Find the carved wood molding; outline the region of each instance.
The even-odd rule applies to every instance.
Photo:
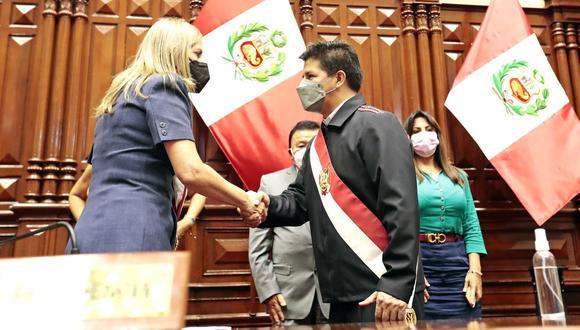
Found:
[[[580,9],[580,3],[576,0],[545,0],[546,7],[564,7],[575,8]]]
[[[580,32],[580,30],[577,31],[576,26],[576,25],[572,23],[567,23],[566,26],[565,32],[566,38],[566,47],[569,49],[578,49],[578,45],[576,37],[577,33]]]
[[[39,35],[40,47],[37,48],[35,57],[40,59],[40,66],[35,78],[37,86],[35,98],[36,100],[36,112],[33,136],[34,136],[32,153],[28,161],[26,183],[26,192],[24,195],[27,201],[31,203],[39,202],[41,198],[41,194],[44,172],[44,166],[47,165],[42,158],[43,156],[44,144],[46,140],[46,120],[48,115],[49,99],[51,83],[51,76],[54,45],[54,40],[58,2],[55,0],[45,0],[42,21]]]
[[[42,14],[45,16],[48,15],[56,16],[57,14],[57,1],[55,0],[45,0],[44,6],[44,10]]]
[[[204,4],[204,0],[190,0],[189,5],[189,7],[191,11],[191,15],[190,22],[192,23],[195,21],[199,14]]]
[[[299,26],[300,24],[300,29],[302,36],[304,40],[307,44],[313,41],[315,38],[313,35],[313,26],[314,28],[313,19],[313,7],[312,0],[301,0],[299,10],[301,20]]]
[[[566,47],[564,28],[564,26],[562,22],[555,22],[552,29],[552,33],[554,40],[554,45],[553,47],[555,50]]]
[[[446,75],[447,71],[445,63],[445,56],[443,46],[443,41],[441,15],[441,6],[437,4],[429,5],[429,25],[431,37],[430,40],[430,49],[432,61],[433,75],[434,105],[434,109],[435,117],[444,131],[449,132],[447,113],[444,104],[448,91],[448,84]],[[443,137],[447,146],[451,146],[449,134],[444,134]],[[453,160],[453,150],[449,147],[449,157]]]
[[[415,13],[417,30],[418,33],[427,33],[429,30],[428,17],[427,10],[427,6],[423,4],[418,4],[420,5],[417,5]]]
[[[567,23],[565,27],[566,42],[566,46],[568,53],[568,57],[570,68],[570,72],[580,72],[580,64],[579,51],[578,38],[580,35],[580,24]],[[572,74],[571,77],[574,97],[575,99],[575,110],[580,118],[580,74]]]
[[[552,33],[554,45],[553,47],[555,52],[556,56],[558,71],[558,77],[568,97],[573,104],[574,101],[574,97],[572,88],[570,71],[567,53],[566,52],[566,39],[564,27],[564,23],[560,22],[555,22],[552,26]]]
[[[300,24],[301,30],[308,29],[312,29],[313,27],[312,16],[313,18],[313,11],[312,0],[301,0],[300,3],[300,13],[302,18],[302,22]]]
[[[37,157],[33,157],[28,160],[28,164],[27,169],[28,174],[26,178],[27,184],[27,191],[24,195],[28,203],[34,203],[38,201],[40,194],[39,195],[42,180],[43,168],[44,163],[41,159]]]
[[[89,0],[75,0],[74,5],[74,12],[73,16],[76,18],[77,17],[81,17],[86,19],[88,18],[87,13],[87,9]]]
[[[429,39],[429,27],[427,5],[423,4],[417,4],[415,13],[417,28],[417,53],[419,68],[420,103],[421,109],[434,115],[435,106],[434,105],[433,81],[431,57],[432,57],[430,50],[431,50]]]
[[[59,6],[58,16],[72,16],[73,14],[73,5],[72,0],[58,0],[60,1]]]
[[[85,36],[85,26],[88,19],[87,10],[88,0],[74,0],[74,18],[75,23],[72,28],[72,37],[69,64],[65,71],[64,75],[68,78],[66,84],[67,95],[64,101],[65,107],[63,134],[66,138],[62,143],[60,154],[60,168],[58,172],[59,177],[57,191],[57,199],[62,203],[67,203],[69,193],[76,179],[77,167],[78,163],[75,158],[79,140],[78,131],[79,124],[83,115],[81,96],[81,72],[83,45],[82,41]]]
[[[438,5],[432,5],[428,8],[430,8],[429,13],[429,23],[430,31],[433,33],[440,33],[442,32],[441,11],[441,7]]]
[[[401,15],[403,22],[403,34],[412,33],[416,32],[415,23],[415,17],[413,7],[411,4],[404,4],[401,11]]]

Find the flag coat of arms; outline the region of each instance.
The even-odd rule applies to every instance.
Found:
[[[300,120],[312,120],[320,122],[321,116],[304,111],[296,91],[302,76],[303,61],[298,58],[306,48],[290,6],[287,0],[209,0],[204,5],[194,24],[203,33],[203,61],[207,62],[210,72],[210,80],[201,93],[190,95],[196,109],[237,173],[248,188],[257,189],[262,175],[289,166],[291,161],[288,151],[288,135],[292,127]]]
[[[496,0],[491,2],[477,36],[456,78],[445,104],[471,135],[484,153],[513,191],[534,220],[541,225],[580,192],[580,123],[568,98],[551,67],[517,0]]]

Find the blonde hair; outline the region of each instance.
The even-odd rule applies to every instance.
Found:
[[[176,87],[176,75],[181,76],[189,91],[194,91],[196,82],[192,79],[189,67],[189,54],[193,46],[201,40],[202,36],[198,29],[181,18],[171,18],[162,18],[152,25],[141,44],[133,61],[126,69],[115,76],[112,83],[95,112],[96,116],[112,113],[115,102],[122,90],[125,98],[128,98],[132,88],[137,96],[145,98],[141,91],[143,86],[151,76],[158,74],[170,80],[172,84]]]

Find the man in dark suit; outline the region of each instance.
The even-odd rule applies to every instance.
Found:
[[[274,324],[282,324],[286,326],[298,324],[313,324],[325,321],[328,317],[329,304],[323,304],[316,274],[310,227],[308,222],[300,226],[268,228],[251,228],[249,236],[249,257],[252,274],[260,302],[266,304],[266,310]],[[289,152],[294,164],[287,168],[262,176],[259,190],[268,194],[276,195],[281,193],[295,180],[308,144],[319,131],[319,124],[311,121],[300,121],[291,131],[289,135]]]
[[[366,105],[363,97],[358,93],[363,79],[358,58],[353,48],[342,40],[312,44],[301,57],[304,61],[304,78],[297,90],[306,110],[321,112],[324,118],[321,131],[307,149],[303,164],[295,182],[279,196],[258,195],[268,208],[267,218],[259,227],[296,226],[310,220],[315,257],[324,302],[331,302],[330,323],[386,321],[412,319],[414,311],[419,318],[422,314],[424,281],[419,260],[418,222],[418,207],[415,175],[410,142],[396,117],[390,113]]]

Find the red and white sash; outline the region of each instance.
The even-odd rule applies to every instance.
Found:
[[[310,148],[310,160],[313,177],[316,183],[322,204],[332,224],[341,237],[358,257],[380,278],[386,271],[382,258],[382,255],[388,244],[387,233],[382,223],[360,200],[344,183],[337,175],[332,165],[323,134],[319,132]]]

